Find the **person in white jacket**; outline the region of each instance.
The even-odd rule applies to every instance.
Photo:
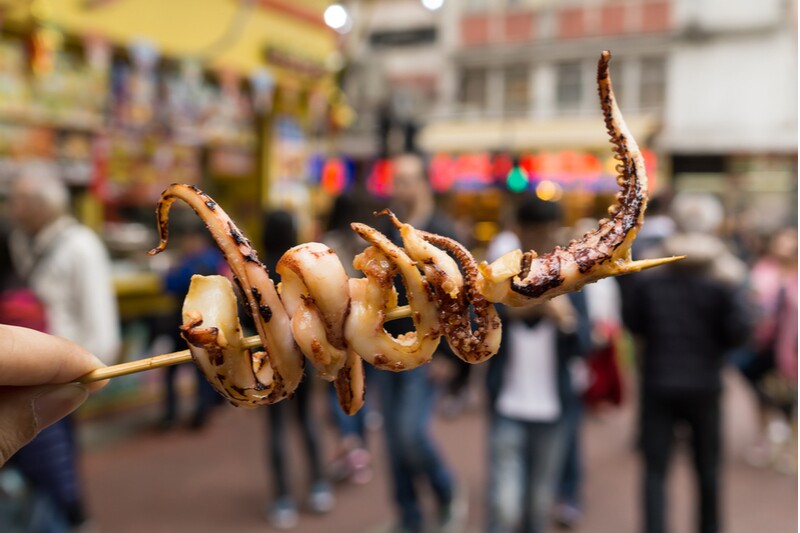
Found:
[[[9,198],[9,212],[14,228],[10,238],[11,255],[17,272],[43,303],[46,309],[49,332],[75,342],[107,364],[116,363],[120,342],[120,329],[116,299],[112,283],[110,258],[102,242],[92,230],[81,224],[69,214],[69,192],[63,181],[48,166],[36,164],[24,169],[11,186]]]

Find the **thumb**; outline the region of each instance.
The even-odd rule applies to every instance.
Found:
[[[88,391],[83,385],[73,383],[64,385],[27,387],[3,387],[0,391],[0,467],[22,447],[29,442],[43,429],[77,409],[87,399]]]

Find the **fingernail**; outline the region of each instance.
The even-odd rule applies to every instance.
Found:
[[[88,390],[83,385],[77,384],[67,384],[48,390],[41,395],[34,399],[33,405],[37,423],[37,431],[41,430],[67,415],[79,407],[86,399],[88,395]]]

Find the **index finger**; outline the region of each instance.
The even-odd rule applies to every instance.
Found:
[[[90,371],[105,365],[92,354],[71,341],[26,328],[6,325],[0,325],[0,386],[22,386],[69,383]]]

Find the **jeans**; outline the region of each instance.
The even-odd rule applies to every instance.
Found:
[[[580,398],[572,398],[564,414],[565,434],[564,441],[565,455],[562,466],[558,487],[557,496],[560,502],[579,508],[581,507],[580,491],[582,483],[583,473],[580,440],[580,431],[582,423],[584,407]]]
[[[403,372],[378,372],[375,381],[380,392],[381,406],[392,476],[394,498],[400,512],[401,526],[410,531],[419,531],[422,525],[422,516],[415,487],[415,480],[426,477],[440,506],[448,505],[453,500],[454,484],[452,476],[436,448],[429,432],[429,424],[433,411],[436,390],[428,375],[426,366]]]
[[[197,383],[197,387],[195,391],[193,421],[195,424],[200,425],[205,421],[207,416],[217,397],[217,393],[209,383],[198,367],[192,365],[192,371],[195,375]],[[164,405],[164,421],[170,423],[174,422],[177,418],[178,404],[178,396],[176,388],[176,380],[179,366],[169,366],[164,371],[164,386],[165,390]]]
[[[312,404],[311,397],[312,383],[304,381],[297,389],[293,397],[269,406],[265,410],[268,416],[269,438],[269,460],[272,472],[275,498],[289,497],[291,493],[289,471],[289,454],[287,448],[289,418],[296,414],[298,424],[301,429],[308,463],[307,467],[312,483],[323,480],[324,474],[321,456],[321,446],[317,428],[318,422],[311,411]]]
[[[75,436],[74,419],[70,416],[59,421],[41,431],[32,441],[17,452],[8,463],[15,466],[36,491],[48,498],[53,505],[53,510],[57,511],[70,526],[78,526],[86,519],[82,496]]]
[[[563,447],[565,435],[563,420],[548,422],[531,422],[512,419],[495,413],[491,416],[489,438],[489,464],[487,500],[487,533],[510,533],[514,532],[537,533],[545,530],[549,516],[563,459]]]
[[[699,504],[697,531],[701,533],[716,533],[720,530],[719,513],[719,473],[721,450],[721,422],[720,397],[718,393],[711,393],[688,395],[661,395],[645,391],[642,400],[640,428],[641,449],[644,460],[644,502],[645,506],[644,533],[662,533],[666,532],[666,478],[673,444],[675,427],[680,423],[686,423],[691,430],[694,469],[698,486]]]

